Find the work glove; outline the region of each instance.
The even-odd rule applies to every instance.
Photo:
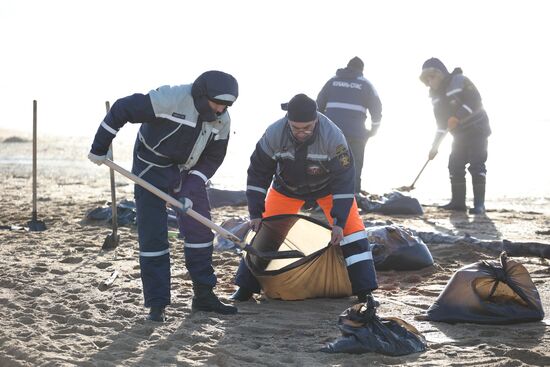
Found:
[[[344,236],[343,232],[343,228],[337,225],[334,225],[332,228],[331,235],[331,239],[330,244],[333,245],[339,245],[342,240],[343,240]]]
[[[261,221],[263,219],[259,218],[253,218],[255,219],[250,219],[248,225],[249,223],[249,228],[253,230],[254,232],[258,232],[258,231],[260,227]]]
[[[436,148],[432,148],[429,152],[428,160],[429,158],[429,160],[433,160],[436,156],[438,153],[438,149]]]
[[[100,166],[101,165],[104,163],[107,157],[107,155],[98,155],[94,154],[91,152],[89,152],[88,157],[89,160],[95,164]]]
[[[368,131],[368,136],[371,137],[375,136],[377,133],[379,126],[380,125],[373,125],[371,129],[371,130]]]
[[[449,131],[453,131],[457,127],[459,123],[459,119],[454,116],[452,116],[448,119],[447,123],[447,127]]]
[[[189,198],[185,197],[181,197],[177,200],[183,204],[183,208],[176,208],[178,209],[184,213],[186,213],[189,208],[190,210],[193,206],[193,203]]]

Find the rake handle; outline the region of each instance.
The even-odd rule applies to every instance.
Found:
[[[426,167],[430,160],[429,158],[425,163],[420,171],[416,177],[413,182],[413,183],[408,187],[413,188],[415,184]]]
[[[105,165],[122,175],[156,195],[174,207],[178,208],[197,221],[220,234],[223,237],[239,245],[243,249],[245,245],[242,240],[227,230],[216,224],[207,218],[190,208],[185,210],[183,203],[166,193],[156,187],[148,182],[128,171],[114,162],[108,159],[104,160]]]

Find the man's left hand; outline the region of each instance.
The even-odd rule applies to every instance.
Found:
[[[372,129],[368,131],[368,138],[373,137],[377,134],[378,126],[375,126],[371,128]]]
[[[453,116],[452,116],[448,119],[447,124],[448,122],[448,130],[450,131],[455,130],[459,123],[459,119],[457,117]]]
[[[336,225],[335,224],[332,228],[331,239],[330,244],[333,245],[337,245],[343,240],[344,236],[343,232],[343,228],[340,227]]]

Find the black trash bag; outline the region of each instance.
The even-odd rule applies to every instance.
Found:
[[[136,214],[135,205],[133,201],[123,200],[117,204],[117,222],[118,226],[123,226],[127,224],[136,224]],[[112,223],[112,208],[109,202],[107,205],[93,209],[86,215],[86,219],[94,220],[98,220],[104,221],[107,223]]]
[[[399,356],[422,352],[426,351],[427,345],[425,337],[413,326],[398,318],[389,317],[387,318],[381,318],[375,315],[370,315],[365,304],[357,304],[346,310],[339,316],[338,323],[342,336],[324,346],[320,351],[330,353],[344,353],[359,354],[373,352],[393,356]]]
[[[414,235],[411,230],[398,225],[389,225],[385,226],[367,227],[366,230],[371,249],[376,270],[394,270],[403,271],[418,270],[433,265],[433,258],[428,248],[420,238]]]
[[[136,225],[136,206],[134,201],[128,200],[121,200],[117,205],[117,223],[119,227],[128,224]],[[109,202],[105,206],[99,207],[92,210],[86,215],[86,219],[104,221],[107,223],[112,223],[112,208]],[[178,227],[175,209],[167,207],[168,223],[169,227],[177,228]]]
[[[209,199],[210,207],[215,208],[226,206],[243,206],[247,205],[246,191],[239,190],[241,191],[229,190],[222,190],[209,187],[207,189],[207,194]]]
[[[423,215],[423,210],[418,200],[409,196],[406,196],[396,191],[384,195],[383,196],[375,195],[368,195],[356,201],[360,209],[367,212],[372,212],[390,215],[396,214],[419,215]]]
[[[509,324],[543,320],[544,313],[540,296],[526,268],[520,263],[514,260],[508,259],[504,251],[500,256],[499,261],[481,261],[463,267],[456,272],[433,304],[427,311],[426,319],[433,321],[441,321],[451,323],[463,322],[485,324]]]

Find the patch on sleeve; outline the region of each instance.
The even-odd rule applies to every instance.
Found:
[[[335,152],[338,159],[342,167],[349,167],[351,163],[351,159],[347,148],[345,145],[342,144],[337,146]]]

